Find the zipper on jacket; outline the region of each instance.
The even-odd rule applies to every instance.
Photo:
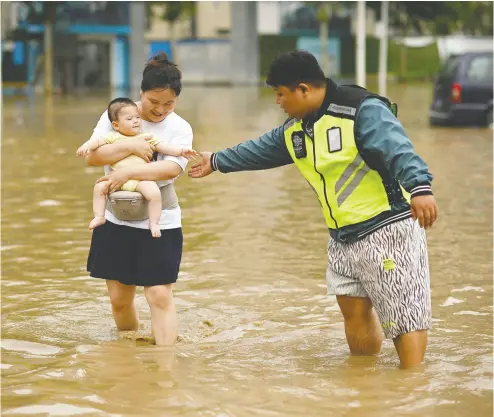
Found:
[[[331,207],[328,200],[326,188],[326,183],[323,175],[317,170],[316,163],[316,158],[315,139],[315,133],[313,139],[311,138],[313,150],[314,163],[314,167],[315,171],[319,174],[321,179],[323,183],[325,200],[330,213],[330,216],[334,222],[336,227],[336,229],[338,229],[338,225],[336,220],[333,215]],[[306,135],[309,137],[310,139],[310,135]]]

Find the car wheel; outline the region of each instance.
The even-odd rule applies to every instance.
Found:
[[[433,118],[430,117],[429,120],[429,126],[432,127],[439,127],[444,125],[442,124],[440,120]]]

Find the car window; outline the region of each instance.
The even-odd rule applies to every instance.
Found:
[[[441,78],[453,78],[456,73],[456,71],[461,60],[461,56],[453,56],[455,57],[450,57],[446,62],[442,68],[439,74]]]
[[[485,82],[492,81],[493,77],[493,56],[484,55],[482,56],[478,56],[473,58],[470,62],[466,72],[466,76],[469,81],[478,82]]]

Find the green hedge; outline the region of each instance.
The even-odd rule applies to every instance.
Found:
[[[298,36],[292,35],[261,35],[258,37],[259,41],[260,65],[260,73],[261,77],[266,77],[270,65],[273,60],[278,54],[291,51],[296,49]]]
[[[425,47],[417,48],[408,48],[389,40],[388,49],[388,72],[396,74],[400,79],[415,78],[431,78],[440,70],[440,61],[436,43]],[[297,47],[298,35],[259,35],[260,71],[261,78],[266,77],[269,66],[273,59],[280,53],[292,51]],[[354,36],[345,36],[340,39],[340,73],[344,76],[353,76],[356,71],[356,42]],[[377,74],[379,66],[379,38],[366,37],[366,68],[367,74]],[[403,75],[401,71],[401,52],[404,48],[406,55],[406,67]]]
[[[440,68],[440,60],[436,43],[420,48],[411,48],[389,41],[388,46],[388,72],[396,74],[401,78],[426,78],[434,76]],[[341,74],[348,75],[355,74],[356,66],[356,50],[355,37],[346,37],[341,38],[340,47]],[[368,74],[374,74],[378,73],[379,65],[379,52],[380,42],[378,38],[366,37],[366,70]],[[406,65],[403,75],[401,69],[401,54],[404,49],[406,56]]]
[[[429,78],[434,76],[439,70],[441,65],[438,50],[436,43],[424,47],[416,48],[411,48],[390,42],[388,48],[388,71],[396,74],[401,78]],[[402,73],[401,66],[401,54],[404,49],[406,57],[406,64],[404,73]]]
[[[346,75],[355,74],[356,70],[356,40],[354,36],[348,36],[340,38],[340,73]],[[374,73],[378,72],[379,52],[379,40],[376,38],[366,37],[366,69],[367,73]]]

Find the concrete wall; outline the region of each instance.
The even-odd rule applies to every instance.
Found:
[[[200,40],[205,38],[209,39],[218,37],[218,31],[224,30],[229,32],[231,29],[231,2],[227,1],[198,1],[197,6],[196,20],[197,28],[197,36]]]
[[[182,71],[184,83],[225,84],[231,82],[231,41],[212,40],[210,41],[193,41],[177,42],[175,49],[176,61]]]

